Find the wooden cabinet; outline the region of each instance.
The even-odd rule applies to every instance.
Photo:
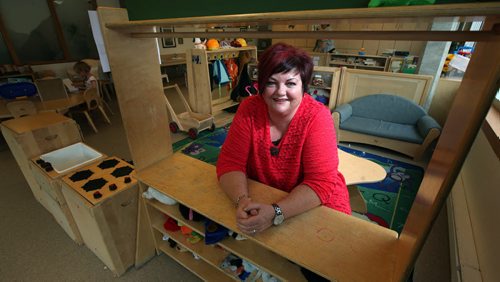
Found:
[[[371,70],[386,71],[387,69],[389,57],[379,56],[362,55],[348,54],[331,54],[329,60],[329,65],[336,67],[343,67],[359,69],[366,69]]]
[[[43,200],[45,196],[42,192],[40,186],[36,180],[30,168],[31,159],[51,151],[82,141],[82,137],[78,126],[75,121],[59,114],[51,112],[45,112],[30,116],[4,121],[1,125],[2,132],[8,145],[33,193],[36,199],[50,211],[50,206]]]
[[[54,218],[72,240],[79,244],[83,243],[79,230],[69,209],[66,201],[62,193],[62,184],[61,180],[65,175],[72,174],[77,168],[61,173],[56,172],[55,170],[47,171],[37,162],[40,158],[39,155],[31,160],[30,167],[35,180],[38,184],[41,191],[40,192],[41,201]],[[101,153],[102,157],[93,162],[98,162],[106,156]]]
[[[337,99],[337,95],[338,89],[340,82],[341,69],[333,67],[325,67],[315,66],[313,72],[311,84],[309,86],[309,93],[318,101],[326,105],[332,112],[335,107]]]
[[[194,112],[213,115],[225,109],[238,104],[238,103],[230,99],[230,91],[229,84],[219,86],[212,82],[211,72],[209,69],[216,60],[223,60],[232,58],[236,59],[243,52],[248,52],[254,62],[257,57],[257,51],[255,46],[250,46],[246,47],[222,49],[211,51],[200,49],[191,49],[186,51],[189,98],[190,105]]]
[[[82,239],[86,246],[98,256],[102,261],[115,275],[119,276],[135,263],[135,247],[137,220],[137,182],[134,177],[135,173],[133,166],[116,157],[109,157],[105,159],[80,169],[63,177],[62,192],[81,235]],[[93,173],[86,178],[82,177],[77,177],[77,173],[84,174],[89,172]],[[104,185],[100,188],[90,186],[91,183],[100,183]],[[98,191],[100,197],[94,196]]]

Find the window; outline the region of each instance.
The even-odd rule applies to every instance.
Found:
[[[91,30],[87,11],[89,7],[87,1],[49,0],[25,0],[21,2],[16,0],[0,0],[0,11],[9,11],[1,13],[2,37],[0,41],[0,64],[30,64],[45,63],[53,61],[66,61],[97,57],[97,53]],[[13,46],[10,50],[6,46]]]

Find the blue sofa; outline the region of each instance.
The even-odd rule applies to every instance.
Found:
[[[337,137],[339,142],[354,142],[374,145],[386,148],[408,155],[416,160],[420,159],[428,147],[440,134],[441,128],[437,122],[425,112],[425,110],[417,104],[405,98],[393,95],[383,94],[374,94],[355,99],[346,104],[342,104],[335,108],[332,114],[337,130]]]

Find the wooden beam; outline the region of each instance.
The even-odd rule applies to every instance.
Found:
[[[492,16],[500,14],[500,2],[488,2],[486,3],[448,4],[388,7],[366,8],[335,9],[313,10],[282,12],[260,13],[231,15],[175,18],[155,20],[131,21],[118,21],[107,23],[105,27],[115,30],[130,30],[137,27],[152,27],[163,26],[167,27],[183,25],[188,25],[192,26],[201,25],[209,25],[214,26],[228,24],[236,24],[245,25],[278,23],[281,22],[290,24],[291,23],[310,22],[308,23],[329,21],[339,19],[362,19],[385,18],[389,19],[398,18],[444,17],[469,16]]]
[[[9,35],[4,24],[1,13],[0,14],[0,32],[4,40],[6,46],[11,57],[12,61],[15,65],[21,65],[21,62],[16,52]]]
[[[71,55],[65,39],[64,34],[62,30],[60,21],[55,8],[54,3],[52,0],[46,0],[50,12],[59,44],[59,46],[62,50],[64,55],[64,59],[67,60],[71,59]]]
[[[130,35],[135,38],[194,38],[198,37],[211,38],[235,38],[239,37],[252,38],[262,38],[285,39],[301,38],[312,39],[330,38],[339,39],[349,39],[356,40],[360,39],[369,40],[394,40],[417,41],[476,41],[496,41],[500,40],[500,33],[493,31],[266,31],[254,32],[250,31],[244,32],[228,32],[223,31],[219,32],[154,32],[144,33],[134,32]]]
[[[500,159],[500,111],[493,107],[491,107],[489,111],[483,124],[482,129],[485,135],[497,157]]]
[[[489,109],[498,89],[498,82],[500,78],[500,52],[490,52],[500,49],[500,42],[479,42],[476,47],[453,102],[452,106],[433,155],[424,175],[424,177],[400,237],[396,260],[395,277],[402,279],[409,274],[431,228],[438,214],[445,202],[471,146]],[[498,23],[500,18],[489,18],[485,24],[487,28],[492,27],[494,23]]]
[[[164,97],[157,43],[156,39],[137,39],[109,29],[105,27],[105,23],[114,20],[128,20],[126,9],[108,8],[98,7],[98,13],[109,62],[113,75],[114,83],[129,147],[136,170],[138,171],[159,161],[171,155],[172,151],[171,141],[168,123],[169,119]],[[152,28],[145,27],[144,32],[150,31]]]

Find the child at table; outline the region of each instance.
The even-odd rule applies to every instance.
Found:
[[[75,87],[77,87],[82,90],[84,90],[97,87],[97,80],[93,74],[91,72],[91,67],[86,63],[82,61],[78,61],[73,67],[73,70],[84,80],[80,83],[74,83]]]

